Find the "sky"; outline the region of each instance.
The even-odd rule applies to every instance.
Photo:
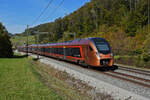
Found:
[[[63,4],[57,9],[56,8],[62,0],[53,0],[52,4],[49,7],[43,15],[38,21],[34,23],[35,20],[40,14],[47,5],[48,4],[50,0],[0,0],[0,20],[10,33],[14,34],[15,33],[19,33],[24,32],[25,28],[26,30],[27,25],[31,25],[28,27],[32,27],[35,26],[39,24],[50,22],[51,22],[60,17],[64,17],[65,15],[69,14],[74,11],[76,10],[85,4],[85,3],[91,1],[89,0],[64,0]]]

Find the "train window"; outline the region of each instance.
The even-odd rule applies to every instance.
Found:
[[[50,48],[47,48],[47,53],[50,53]]]
[[[93,51],[93,49],[90,45],[89,47],[89,50],[92,51]]]
[[[48,53],[49,53],[49,48],[45,48],[45,52]]]
[[[81,56],[80,52],[80,48],[73,48],[72,51],[72,55],[73,57],[77,57],[80,58]]]
[[[47,48],[45,48],[45,52],[47,53]]]
[[[59,48],[57,48],[57,52],[55,53],[59,54]]]
[[[60,48],[61,53],[59,54],[64,55],[64,49],[62,48]]]
[[[100,51],[109,51],[110,50],[108,44],[104,43],[103,44],[99,43],[98,45],[97,43],[97,49]]]
[[[58,54],[63,55],[63,48],[58,48]]]
[[[52,48],[52,53],[55,53],[55,48]]]
[[[67,56],[71,56],[71,48],[65,48],[66,57]]]
[[[55,48],[53,49],[55,54],[57,54],[57,48]]]
[[[55,54],[57,54],[58,49],[56,47],[55,50]]]
[[[81,58],[80,48],[66,48],[65,52],[66,50],[66,55],[69,56]]]
[[[60,54],[59,50],[61,49],[57,48],[57,54]]]
[[[53,53],[52,52],[51,50],[53,49],[49,48],[49,53]]]
[[[57,54],[57,48],[54,48],[54,53]]]
[[[52,53],[54,53],[54,48],[52,48]]]
[[[33,49],[34,53],[36,50],[34,47]]]
[[[50,48],[50,53],[53,53],[52,49],[54,48]]]

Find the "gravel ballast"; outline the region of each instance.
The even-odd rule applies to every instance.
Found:
[[[55,68],[61,71],[65,71],[70,74],[70,75],[76,77],[74,78],[79,79],[87,83],[91,86],[96,88],[96,90],[101,92],[111,94],[114,98],[116,100],[149,100],[150,98],[150,89],[142,86],[136,85],[132,83],[126,82],[122,80],[116,79],[112,77],[108,76],[98,73],[95,72],[81,67],[80,66],[69,63],[68,63],[45,57],[40,57],[40,62],[45,64],[50,65]],[[32,55],[32,57],[37,57],[34,55]]]
[[[62,62],[62,61],[58,61],[54,59],[43,57],[40,60],[40,62],[46,64],[53,66],[55,68],[61,71],[65,71],[76,78],[84,81],[84,82],[88,83],[90,86],[95,87],[97,91],[104,92],[105,93],[111,94],[115,99],[119,100],[120,98],[121,100],[125,100],[125,99],[130,98],[130,100],[149,100],[148,97],[141,96],[141,94],[139,92],[143,92],[142,91],[138,89],[139,91],[136,92],[132,86],[132,85],[130,86],[130,84],[126,84],[125,82],[122,81],[123,81],[118,79],[118,81],[114,81],[113,84],[121,84],[124,85],[124,87],[126,87],[126,88],[132,88],[133,89],[133,91],[135,91],[135,92],[128,91],[126,89],[123,88],[120,88],[120,86],[119,87],[115,85],[112,85],[111,82],[110,83],[105,81],[104,80],[109,80],[109,81],[113,81],[114,79],[111,78],[110,76],[109,79],[108,79],[108,76],[107,77],[103,75],[99,75],[99,73],[95,73],[95,72],[93,72],[78,66],[76,65],[69,64],[65,62]],[[100,80],[99,76],[100,77],[103,78],[104,80]],[[143,88],[143,87],[140,87],[140,88]],[[134,87],[135,85],[133,84]],[[34,58],[35,56],[33,56]],[[123,82],[124,84],[122,84]],[[140,94],[139,96],[138,94]],[[137,86],[139,88],[138,86]],[[137,93],[137,94],[136,94]],[[148,95],[148,94],[147,95]]]

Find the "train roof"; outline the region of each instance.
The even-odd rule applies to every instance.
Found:
[[[105,41],[107,41],[103,38],[102,38],[94,37],[96,38],[91,37],[89,38],[84,38],[72,40],[71,41],[67,41],[60,43],[54,43],[42,44],[38,44],[38,46],[61,46],[64,45],[62,46],[76,45],[88,45],[90,41],[98,39]],[[29,45],[32,46],[37,46],[37,44],[31,44],[33,45]]]

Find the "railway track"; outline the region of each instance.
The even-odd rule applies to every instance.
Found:
[[[90,70],[101,74],[109,76],[115,78],[125,81],[127,81],[131,83],[132,83],[145,87],[150,88],[150,80],[148,79],[146,79],[130,75],[118,72],[112,71],[106,71],[104,72],[100,70],[97,68],[91,68],[86,70]],[[149,75],[148,71],[145,71],[132,68],[123,67],[119,67],[119,70],[123,70],[136,73],[139,74],[143,74],[149,76],[150,76],[150,73]],[[74,64],[69,62],[63,61],[59,61],[67,64],[68,64],[72,66],[77,65],[79,67],[83,67],[83,66],[76,64]]]
[[[99,68],[87,68],[87,70],[89,70],[102,74],[113,77],[114,78],[121,79],[119,80],[127,81],[131,83],[139,85],[145,87],[150,88],[150,80],[148,79],[141,78],[136,76],[131,75],[118,72],[112,71],[106,71],[102,72],[104,71],[97,69]],[[148,74],[148,71],[144,72],[141,72],[144,70],[135,70],[131,68],[129,68],[129,69],[125,67],[123,68],[118,67],[120,68],[118,69],[125,70],[131,72],[136,72],[134,73],[148,75],[149,77],[150,74]],[[72,66],[77,65],[79,67],[84,67],[82,65],[70,63],[71,62],[61,61],[62,62],[72,65]]]
[[[104,72],[98,70],[92,69],[88,69],[94,71],[101,74],[109,76],[115,78],[125,81],[127,81],[131,83],[139,85],[145,87],[150,88],[150,80],[138,77],[126,74],[112,71],[108,71]]]
[[[122,73],[118,72],[112,72],[110,73],[116,74],[127,77],[131,77],[130,78],[142,81],[149,83],[150,83],[150,80],[148,79],[146,79],[134,76]]]
[[[136,84],[146,87],[150,88],[150,80],[149,80],[142,78],[137,77],[126,74],[121,73],[117,72],[109,72],[105,73],[105,74],[116,78],[130,82]]]
[[[127,71],[139,74],[150,76],[150,71],[141,70],[139,69],[132,68],[120,66],[119,65],[118,69]]]
[[[87,69],[101,74],[102,74],[113,77],[114,78],[121,79],[119,80],[127,81],[131,83],[139,85],[145,87],[150,88],[150,80],[148,79],[143,78],[136,76],[131,75],[118,72],[114,71],[106,71],[102,72],[104,71],[97,69],[99,68],[89,68],[91,69]],[[148,74],[148,71],[144,71],[143,73],[143,70],[139,70],[135,69],[135,71],[133,67],[133,69],[131,68],[129,68],[129,69],[125,67],[121,69],[119,66],[119,69],[124,70],[125,68],[126,71],[133,72],[139,74],[143,74],[149,76],[150,76],[150,74]],[[82,67],[84,66],[78,65],[76,65]],[[75,65],[71,63],[69,63],[72,65]]]

